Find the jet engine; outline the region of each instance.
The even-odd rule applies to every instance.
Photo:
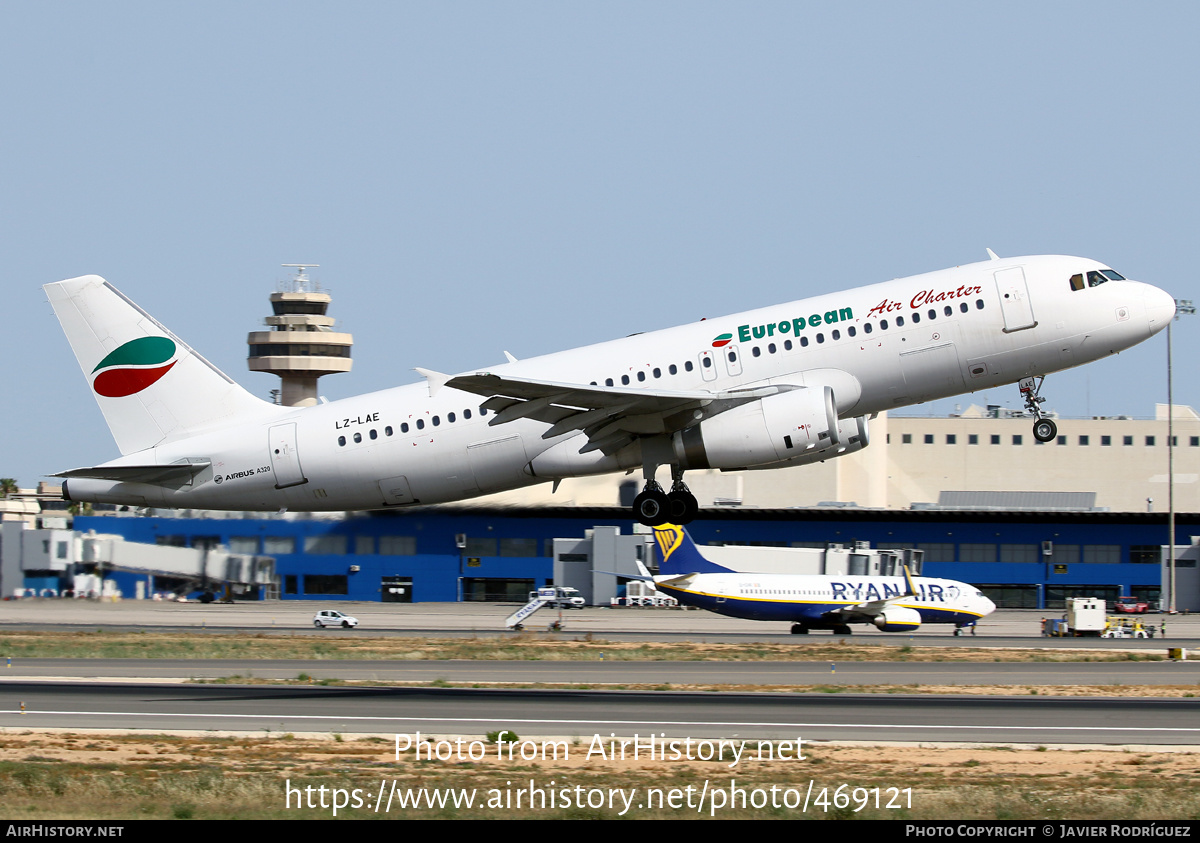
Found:
[[[798,388],[730,409],[672,436],[672,447],[682,469],[739,469],[797,460],[820,451],[829,451],[828,456],[834,456],[841,437],[833,391],[829,386]]]
[[[918,611],[910,608],[895,606],[890,606],[872,619],[876,627],[885,632],[899,632],[915,630],[920,624],[922,619]]]

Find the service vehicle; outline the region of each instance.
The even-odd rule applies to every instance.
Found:
[[[1148,612],[1150,608],[1149,602],[1140,598],[1132,596],[1120,596],[1114,607],[1114,611],[1119,613],[1132,614],[1143,614]]]
[[[337,610],[320,610],[314,617],[313,622],[316,627],[323,628],[331,626],[339,626],[345,628],[350,628],[357,627],[359,623],[357,618],[347,615]]]
[[[583,609],[587,606],[586,601],[580,592],[572,587],[560,586],[555,588],[555,597],[543,604],[549,608]],[[539,591],[531,591],[528,596],[531,601],[539,597]]]

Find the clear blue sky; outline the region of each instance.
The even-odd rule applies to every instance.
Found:
[[[315,262],[342,326],[356,335],[354,371],[321,382],[331,400],[416,380],[414,365],[452,373],[500,362],[506,349],[521,357],[984,258],[988,246],[1002,255],[1056,253],[1090,256],[1185,299],[1195,297],[1200,87],[1200,5],[1184,3],[428,2],[9,2],[1,6],[0,245],[9,268],[4,284],[6,420],[0,472],[30,486],[49,472],[113,459],[118,453],[40,288],[45,282],[100,273],[252,391],[264,396],[278,381],[246,370],[246,333],[258,326],[286,262]],[[1162,335],[1119,357],[1047,379],[1048,406],[1066,414],[1150,414],[1167,395]],[[1200,316],[1176,325],[1176,401],[1200,405],[1194,362],[1200,346]],[[959,400],[1020,404],[1016,387]]]

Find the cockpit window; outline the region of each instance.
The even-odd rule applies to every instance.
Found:
[[[1073,291],[1076,291],[1084,289],[1084,279],[1082,274],[1077,274],[1070,277],[1070,286]]]
[[[1126,279],[1118,273],[1110,269],[1100,271],[1102,275],[1113,281],[1122,281]]]
[[[1105,283],[1109,280],[1107,277],[1096,271],[1087,272],[1088,287],[1094,287]]]

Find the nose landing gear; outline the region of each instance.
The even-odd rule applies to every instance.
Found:
[[[1046,399],[1039,394],[1045,377],[1023,378],[1019,383],[1019,389],[1025,400],[1025,408],[1034,416],[1033,435],[1039,441],[1044,443],[1052,441],[1057,437],[1057,427],[1055,422],[1043,414],[1040,406]]]

